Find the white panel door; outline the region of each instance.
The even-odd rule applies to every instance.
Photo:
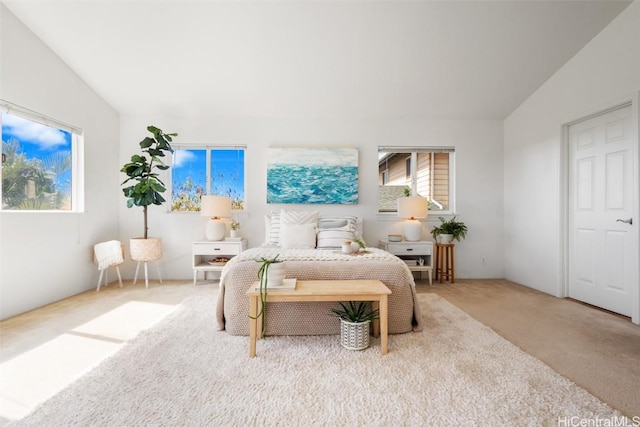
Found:
[[[636,265],[638,258],[638,242],[634,235],[638,220],[633,215],[638,183],[634,181],[635,155],[635,144],[631,136],[631,107],[627,106],[569,126],[569,297],[631,317],[634,288],[639,286]]]

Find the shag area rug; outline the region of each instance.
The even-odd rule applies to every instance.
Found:
[[[231,336],[215,329],[214,297],[192,297],[157,326],[145,331],[92,371],[40,406],[33,413],[10,425],[39,426],[239,426],[251,425],[306,426],[312,425],[435,426],[465,425],[557,426],[561,420],[582,419],[612,419],[622,415],[438,296],[431,294],[418,294],[425,323],[424,332],[389,336],[389,354],[380,355],[379,339],[373,338],[371,347],[363,351],[349,351],[339,345],[339,336],[270,337],[258,343],[256,359],[248,358],[248,337]]]

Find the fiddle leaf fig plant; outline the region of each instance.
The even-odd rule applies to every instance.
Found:
[[[140,143],[141,154],[133,154],[129,162],[124,165],[120,170],[128,176],[121,185],[130,184],[122,189],[127,201],[127,207],[139,206],[143,207],[144,227],[144,239],[148,238],[148,220],[147,211],[149,205],[161,205],[166,201],[161,193],[166,191],[165,185],[159,177],[158,171],[167,170],[170,166],[164,163],[162,159],[168,152],[173,153],[172,142],[177,133],[165,133],[160,129],[154,126],[148,126],[147,130],[153,135],[144,138]]]

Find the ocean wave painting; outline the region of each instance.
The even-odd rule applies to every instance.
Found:
[[[353,148],[270,148],[268,154],[267,181],[267,203],[308,204],[358,204],[358,150]]]

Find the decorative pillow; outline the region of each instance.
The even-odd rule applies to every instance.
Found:
[[[318,211],[288,211],[283,209],[279,211],[272,211],[267,215],[265,217],[265,244],[280,246],[281,240],[281,227],[283,223],[292,224],[299,224],[310,223],[316,226],[318,218]]]
[[[336,249],[341,248],[343,241],[348,240],[354,241],[353,240],[360,237],[357,233],[357,217],[353,216],[324,216],[319,218],[318,223],[317,249]]]
[[[311,223],[315,225],[318,221],[318,211],[289,211],[282,209],[280,213],[280,217],[281,223],[292,224],[306,224]]]
[[[282,223],[280,231],[280,246],[284,248],[315,248],[316,244],[316,223],[294,224]]]
[[[270,214],[265,216],[265,228],[266,232],[265,237],[265,243],[271,245],[279,245],[280,231],[281,225],[280,212],[272,211]]]

